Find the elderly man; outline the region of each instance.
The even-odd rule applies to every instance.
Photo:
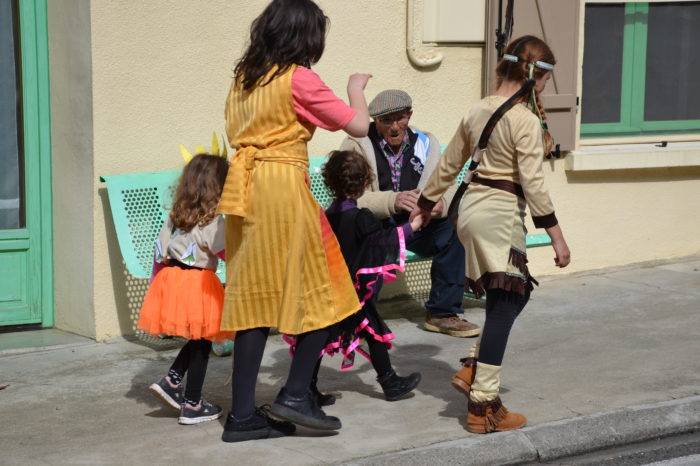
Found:
[[[367,159],[375,174],[375,179],[370,187],[358,201],[358,206],[368,208],[378,217],[388,223],[398,225],[406,221],[415,206],[421,189],[438,163],[441,154],[439,141],[432,135],[410,127],[409,122],[412,115],[412,100],[406,92],[399,90],[385,90],[378,94],[369,105],[369,113],[373,120],[367,137],[359,138],[348,137],[342,142],[341,150],[355,150]],[[432,213],[433,219],[427,227],[415,233],[406,243],[407,249],[425,257],[432,256],[430,297],[425,304],[427,312],[424,328],[429,331],[438,332],[458,337],[477,336],[480,332],[480,327],[461,318],[465,275],[465,253],[453,227],[446,217],[447,209],[456,189],[455,184],[436,205]]]

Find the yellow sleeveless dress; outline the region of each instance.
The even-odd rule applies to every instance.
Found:
[[[326,327],[341,320],[359,310],[360,305],[337,241],[320,206],[309,190],[307,142],[312,136],[316,126],[298,120],[293,104],[291,86],[295,66],[266,85],[244,92],[233,82],[227,99],[225,115],[228,140],[236,151],[233,155],[218,211],[226,215],[226,267],[227,279],[221,329],[230,331],[261,327],[277,327],[281,333],[295,335]]]

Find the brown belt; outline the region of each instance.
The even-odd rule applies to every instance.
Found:
[[[477,173],[473,174],[472,182],[480,184],[505,191],[515,195],[523,199],[525,199],[523,188],[520,184],[507,180],[495,180],[487,179],[479,177]]]

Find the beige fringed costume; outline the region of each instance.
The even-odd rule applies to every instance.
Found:
[[[527,267],[526,249],[525,206],[529,206],[535,226],[539,228],[551,227],[557,224],[552,203],[545,185],[542,167],[544,149],[542,131],[538,118],[522,104],[517,104],[503,116],[494,129],[477,171],[460,206],[458,225],[458,235],[465,248],[467,260],[467,284],[478,297],[484,295],[487,289],[497,288],[523,295],[532,288],[532,280]],[[426,186],[419,201],[420,208],[429,209],[454,182],[455,178],[476,148],[481,133],[489,117],[508,99],[498,96],[489,96],[472,106],[456,132]]]

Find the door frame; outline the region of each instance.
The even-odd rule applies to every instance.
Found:
[[[46,0],[18,0],[22,93],[22,113],[23,143],[26,222],[23,229],[0,231],[0,241],[7,246],[17,245],[27,247],[30,255],[29,268],[30,307],[37,311],[32,322],[16,321],[3,322],[3,326],[33,323],[39,318],[42,327],[54,326],[53,295],[52,202],[50,92],[48,49],[48,32]]]

